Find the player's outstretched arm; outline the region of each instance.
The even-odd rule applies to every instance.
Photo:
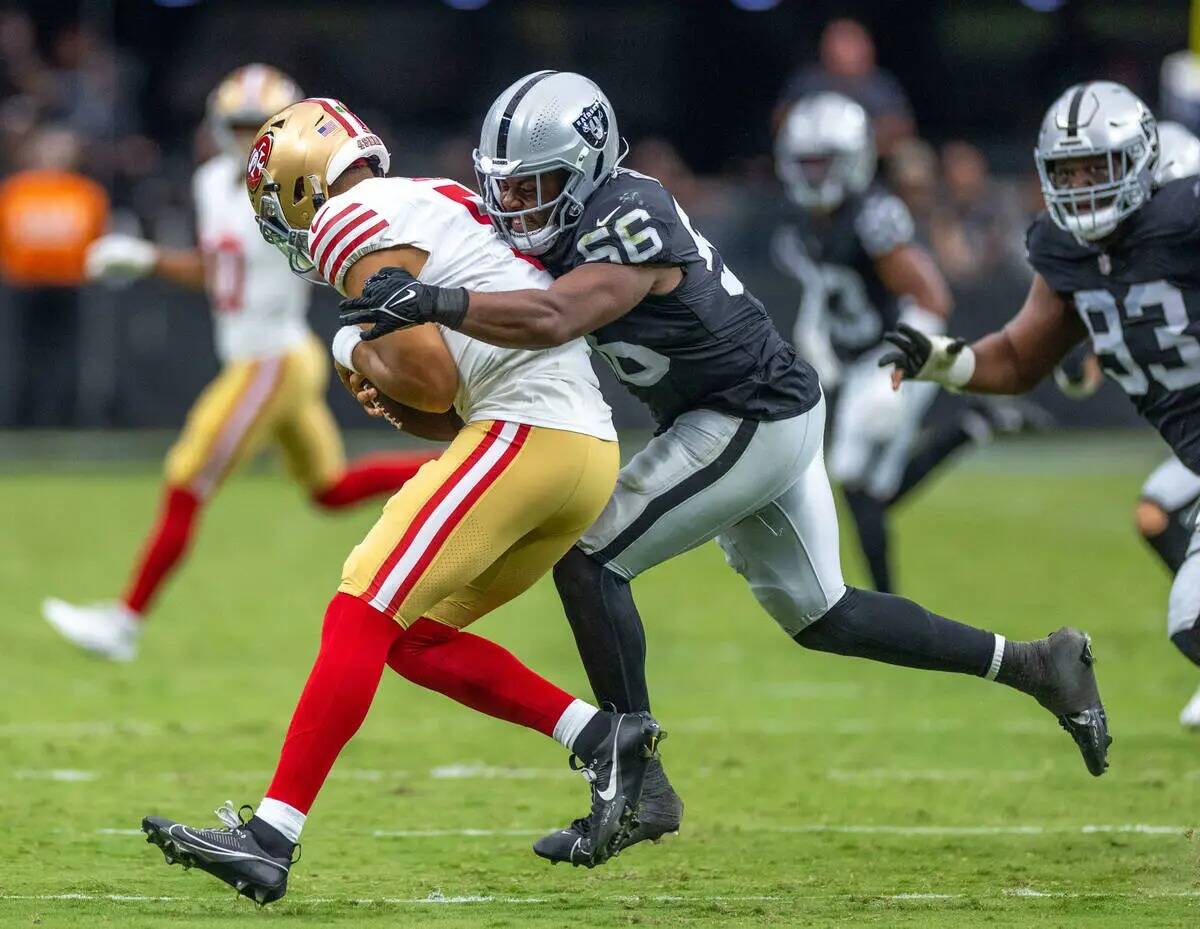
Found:
[[[1041,275],[1035,275],[1025,302],[1018,314],[1000,331],[981,338],[970,346],[975,358],[975,370],[965,389],[976,393],[1015,394],[1028,392],[1045,378],[1087,334],[1082,322],[1063,298],[1052,289]]]
[[[653,288],[662,269],[602,263],[581,265],[554,281],[549,289],[470,294],[468,309],[461,328],[464,333],[490,343],[512,347],[541,348],[557,346],[589,333],[622,316],[639,304]]]
[[[880,359],[880,366],[894,365],[893,379],[897,386],[904,379],[931,380],[953,389],[978,393],[1019,394],[1032,390],[1086,335],[1086,330],[1061,297],[1053,291],[1040,275],[1035,275],[1030,291],[1020,312],[1001,331],[985,336],[971,345],[944,336],[928,335],[906,326],[884,336],[898,349]]]
[[[417,281],[411,269],[386,267],[366,281],[361,297],[342,302],[342,324],[371,324],[365,338],[369,340],[424,322],[434,322],[493,345],[512,348],[540,349],[560,345],[586,334],[627,313],[652,291],[678,282],[678,268],[661,266],[649,267],[598,263],[579,266],[555,281],[550,288],[497,292],[471,292],[458,288],[441,288]]]
[[[85,256],[85,271],[88,279],[115,284],[127,283],[148,276],[155,276],[192,289],[202,290],[205,285],[204,263],[201,252],[196,248],[178,249],[162,248],[147,240],[119,233],[112,233],[101,237],[90,245]]]

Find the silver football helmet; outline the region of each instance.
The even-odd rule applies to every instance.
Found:
[[[1200,173],[1200,139],[1180,123],[1171,121],[1158,122],[1158,129],[1160,152],[1155,182],[1159,186],[1180,178],[1194,176]]]
[[[580,74],[545,70],[524,76],[501,93],[485,116],[479,146],[472,154],[480,192],[487,212],[501,237],[524,254],[535,255],[546,253],[562,232],[580,222],[586,200],[615,170],[629,148],[622,149],[615,113],[607,97],[595,83]],[[537,181],[537,205],[528,209],[505,211],[500,200],[501,182],[532,177]],[[557,195],[543,195],[543,182],[547,173],[566,171],[566,181]]]
[[[1142,207],[1150,198],[1159,154],[1158,130],[1154,116],[1141,100],[1123,85],[1108,81],[1095,81],[1072,86],[1050,106],[1043,120],[1034,154],[1047,210],[1054,223],[1085,244],[1104,238],[1115,230],[1120,222]]]
[[[790,108],[778,133],[775,146],[775,170],[792,200],[802,207],[827,212],[837,208],[848,195],[865,191],[873,180],[876,168],[876,154],[870,122],[864,108],[850,98],[831,92],[825,92],[801,99]]]

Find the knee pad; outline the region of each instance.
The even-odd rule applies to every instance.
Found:
[[[789,636],[793,636],[826,614],[831,607],[830,597],[819,584],[805,584],[795,572],[774,569],[774,565],[747,559],[733,540],[722,534],[717,541],[725,556],[727,564],[746,580],[756,600],[764,610]],[[843,597],[844,587],[835,592],[837,597]]]

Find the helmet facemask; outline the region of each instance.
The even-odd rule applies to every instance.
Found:
[[[294,228],[289,224],[280,197],[280,185],[273,180],[268,172],[264,171],[262,193],[256,218],[262,238],[284,254],[293,273],[317,283],[325,283],[310,256],[308,246],[309,228]],[[320,186],[318,179],[312,176],[302,179],[301,184],[312,187],[311,196],[315,212],[319,210],[327,198]]]
[[[527,168],[519,162],[507,162],[483,156],[477,148],[473,154],[478,187],[485,209],[497,232],[506,243],[524,254],[541,255],[551,248],[562,232],[576,225],[583,214],[583,205],[574,193],[582,182],[583,174],[577,168],[558,161]],[[536,206],[517,210],[505,210],[502,205],[501,182],[515,182],[533,178],[536,188]],[[548,198],[545,191],[547,176],[560,171],[566,173],[566,178],[558,195]]]
[[[1037,165],[1047,209],[1055,224],[1085,241],[1096,241],[1112,233],[1121,222],[1141,207],[1149,197],[1151,176],[1156,154],[1155,147],[1137,139],[1121,149],[1095,153],[1066,154],[1051,158],[1038,155]],[[1080,186],[1071,186],[1067,177],[1066,162],[1077,162],[1096,159],[1102,179],[1098,182]]]
[[[845,199],[855,168],[854,153],[832,152],[805,153],[781,158],[777,165],[777,174],[783,182],[791,199],[804,208],[825,211],[835,210]]]
[[[774,155],[776,173],[792,201],[806,210],[830,212],[838,208],[849,196],[862,193],[870,187],[876,171],[876,154],[868,115],[860,105],[842,95],[826,92],[798,100],[789,110],[775,140]]]

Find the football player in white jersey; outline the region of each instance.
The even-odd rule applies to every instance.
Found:
[[[398,489],[431,455],[425,452],[374,456],[347,466],[339,433],[324,398],[330,363],[307,325],[310,286],[289,272],[260,234],[244,191],[244,161],[263,119],[302,96],[294,82],[282,72],[260,63],[238,68],[218,85],[208,101],[208,121],[220,151],[196,170],[193,181],[198,243],[194,248],[170,249],[131,236],[111,234],[96,241],[86,257],[87,271],[94,280],[124,280],[151,275],[187,287],[204,290],[210,302],[221,371],[196,400],[182,432],[167,457],[161,511],[120,601],[80,607],[52,598],[43,603],[43,615],[65,638],[95,655],[117,661],[133,660],[144,617],[162,584],[182,559],[194,534],[199,512],[234,468],[269,443],[278,447],[290,472],[317,506],[335,510]]]
[[[589,842],[601,862],[630,829],[644,774],[661,734],[650,714],[602,712],[541,678],[498,645],[464,630],[473,621],[520,594],[548,571],[602,511],[615,485],[619,457],[616,436],[582,339],[543,352],[498,348],[431,324],[362,343],[358,327],[339,331],[332,350],[341,365],[368,377],[390,400],[393,419],[405,428],[414,416],[430,432],[440,418],[454,439],[441,457],[429,463],[388,502],[380,519],[344,564],[341,583],[326,612],[319,653],[290,726],[272,783],[251,818],[242,820],[230,807],[220,812],[227,829],[192,828],[162,817],[146,817],[142,828],[170,862],[193,863],[263,904],[282,897],[299,832],[331,766],[366,716],[385,666],[481,712],[539,731],[558,740],[582,761],[592,789]],[[324,279],[346,295],[359,295],[363,282],[381,267],[402,265],[424,281],[486,290],[549,286],[549,275],[502,243],[472,192],[447,179],[387,178],[390,154],[379,138],[335,99],[306,99],[267,120],[249,158],[245,182],[266,236],[286,253],[294,271]]]

